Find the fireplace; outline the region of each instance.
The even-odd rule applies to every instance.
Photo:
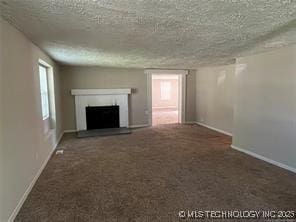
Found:
[[[107,106],[112,106],[113,103],[119,106],[119,127],[122,128],[124,127],[127,128],[129,127],[129,106],[128,102],[129,98],[129,94],[131,94],[131,88],[127,88],[125,89],[71,89],[71,93],[75,98],[75,110],[76,130],[77,132],[82,131],[87,131],[86,111],[86,107]],[[114,129],[116,128],[111,128]]]
[[[119,106],[117,105],[111,106],[89,106],[85,107],[86,115],[86,124],[87,130],[99,129],[110,128],[118,128],[120,127],[119,116]]]

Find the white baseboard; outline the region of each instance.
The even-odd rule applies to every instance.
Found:
[[[216,128],[205,124],[204,123],[196,122],[196,124],[200,125],[213,130],[229,136],[232,136],[232,133],[227,132],[223,130],[219,129]]]
[[[48,162],[54,152],[60,141],[61,140],[64,133],[60,133],[62,134],[58,137],[58,140],[51,151],[48,156],[43,163],[37,173],[34,177],[30,184],[21,198],[16,207],[12,213],[8,220],[8,222],[13,222],[18,213],[21,208],[23,204],[27,198],[33,187],[41,174]]]
[[[58,140],[57,140],[55,145],[54,146],[54,151],[56,149],[60,142],[64,134],[64,132],[62,132],[58,138]]]
[[[264,161],[279,167],[290,171],[294,173],[296,173],[296,169],[285,164],[283,164],[274,160],[268,158],[263,156],[247,150],[233,145],[231,145],[231,149],[232,148],[236,150],[244,153],[248,155],[252,156],[256,158]]]
[[[149,124],[142,124],[138,125],[130,125],[129,128],[140,128],[149,127]]]
[[[78,131],[74,129],[72,130],[64,130],[64,133],[73,133]]]
[[[197,124],[197,122],[195,121],[185,121],[185,122],[181,124]]]

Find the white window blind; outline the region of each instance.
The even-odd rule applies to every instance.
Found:
[[[171,98],[171,82],[165,81],[161,81],[160,85],[161,89],[161,100],[170,100]]]
[[[49,118],[49,97],[47,75],[47,68],[41,65],[39,65],[39,72],[40,86],[41,100],[42,110],[42,114],[43,120]]]

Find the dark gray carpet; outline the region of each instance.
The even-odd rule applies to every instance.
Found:
[[[178,218],[178,211],[183,210],[207,210],[220,209],[224,210],[237,209],[244,210],[248,209],[259,210],[265,209],[284,210],[296,210],[296,176],[292,173],[241,153],[230,148],[231,138],[203,127],[192,125],[169,125],[135,130],[132,134],[126,135],[103,137],[95,137],[79,139],[73,134],[66,134],[58,148],[64,150],[64,155],[54,155],[49,162],[17,216],[16,221],[161,221],[185,221]]]

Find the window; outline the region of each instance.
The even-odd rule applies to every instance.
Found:
[[[49,99],[48,82],[48,78],[47,71],[48,73],[48,68],[40,64],[39,65],[39,70],[40,88],[41,98],[42,112],[42,116],[43,120],[45,120],[49,118]]]
[[[171,82],[165,81],[161,81],[160,85],[161,89],[161,100],[170,100],[171,98]]]

